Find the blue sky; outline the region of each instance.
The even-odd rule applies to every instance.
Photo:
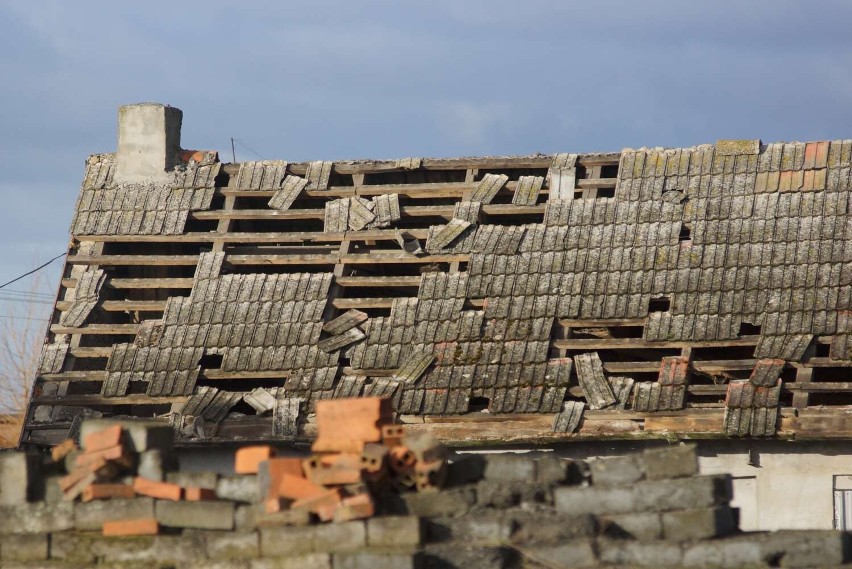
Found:
[[[262,157],[289,160],[613,151],[629,146],[683,146],[729,138],[761,138],[766,141],[852,138],[852,3],[839,1],[661,2],[478,1],[380,2],[313,1],[309,2],[63,2],[11,0],[0,5],[0,103],[0,152],[2,156],[0,231],[0,283],[63,251],[86,155],[115,149],[117,106],[142,100],[167,103],[184,109],[183,146],[195,149],[216,149],[229,158],[229,137],[236,137]],[[59,263],[41,279],[44,290],[55,291]],[[19,308],[0,297],[0,318]],[[245,147],[237,146],[237,159],[257,158]],[[26,281],[11,288],[27,291]]]

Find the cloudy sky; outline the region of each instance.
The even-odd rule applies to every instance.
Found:
[[[761,138],[765,141],[852,138],[852,3],[837,1],[664,2],[606,1],[331,1],[77,2],[10,0],[0,5],[0,103],[0,152],[2,156],[0,227],[0,284],[63,251],[86,155],[115,149],[117,106],[142,100],[166,103],[184,109],[183,146],[196,149],[214,149],[230,157],[229,137],[238,138],[237,159],[277,158],[290,160],[608,151],[641,146],[683,146],[729,138]],[[44,273],[43,286],[53,293],[60,262]],[[0,318],[17,309],[2,293]],[[25,281],[8,288],[29,290]]]

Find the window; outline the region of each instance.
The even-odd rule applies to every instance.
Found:
[[[852,530],[852,475],[834,475],[834,529],[847,531]]]

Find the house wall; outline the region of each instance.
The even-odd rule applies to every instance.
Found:
[[[852,474],[852,443],[844,441],[818,442],[792,442],[772,440],[717,440],[713,441],[697,441],[700,469],[705,474],[730,473],[734,478],[734,498],[733,505],[741,509],[741,529],[746,530],[811,529],[832,529],[834,517],[834,476]],[[628,443],[596,443],[576,446],[566,445],[554,450],[562,456],[574,458],[585,458],[618,454],[660,443]]]
[[[740,508],[740,526],[745,531],[790,529],[829,529],[833,528],[834,510],[833,492],[835,476],[852,475],[852,443],[845,441],[820,442],[756,440],[727,440],[697,441],[700,469],[703,474],[730,473],[735,478],[733,505]],[[637,452],[646,448],[667,445],[665,441],[608,441],[570,443],[542,449],[507,447],[462,452],[521,452],[531,454],[551,454],[579,460]],[[179,455],[182,470],[216,470],[222,473],[232,473],[233,448],[219,448],[213,451],[200,448],[182,450]]]

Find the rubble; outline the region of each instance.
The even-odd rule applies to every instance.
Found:
[[[678,445],[650,449],[640,453],[585,462],[524,454],[452,454],[426,431],[393,424],[386,399],[321,400],[315,409],[320,432],[310,453],[297,456],[269,446],[245,446],[234,453],[234,474],[176,470],[171,441],[148,434],[137,423],[84,423],[81,449],[66,441],[46,455],[18,453],[0,454],[0,567],[110,567],[136,564],[154,568],[202,566],[249,569],[269,567],[380,568],[480,567],[523,568],[592,567],[835,567],[852,560],[852,535],[835,531],[740,532],[730,476],[700,474],[694,446]],[[139,475],[142,454],[158,452],[164,466],[158,480]]]

